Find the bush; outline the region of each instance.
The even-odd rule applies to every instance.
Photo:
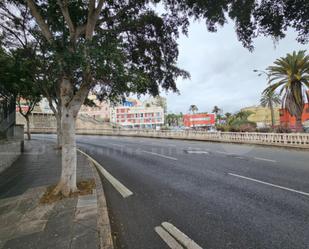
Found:
[[[274,131],[276,133],[291,133],[292,131],[289,127],[281,126],[277,127],[276,127]]]
[[[256,130],[256,124],[255,122],[251,122],[247,120],[234,120],[231,125],[231,127],[230,131],[235,132],[255,132]]]
[[[249,123],[245,124],[243,124],[238,127],[238,130],[241,132],[255,132],[256,130],[256,125]]]
[[[273,132],[273,129],[269,127],[262,127],[264,128],[259,128],[258,127],[257,132],[265,133],[269,133]]]
[[[216,127],[217,131],[226,132],[230,131],[231,127],[229,125],[225,125],[221,124],[223,125],[216,125]]]

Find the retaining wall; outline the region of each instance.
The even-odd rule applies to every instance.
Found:
[[[179,139],[188,140],[192,140],[213,141],[218,142],[239,143],[254,144],[271,145],[288,147],[309,148],[309,134],[305,133],[274,133],[236,132],[217,132],[191,131],[172,131],[140,130],[130,130],[108,129],[76,129],[76,134],[93,135],[101,135],[124,136],[149,137],[158,138]],[[47,128],[41,128],[39,129],[32,129],[32,132],[37,133],[55,133],[55,129]]]
[[[22,142],[18,140],[17,141],[13,140],[10,140],[6,141],[1,141],[0,144],[0,173],[12,165],[13,162],[20,156],[22,148]]]

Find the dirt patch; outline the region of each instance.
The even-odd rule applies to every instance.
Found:
[[[54,194],[54,190],[56,187],[56,185],[52,185],[48,187],[47,188],[45,192],[41,198],[39,202],[42,204],[48,204],[59,201],[65,198],[69,198],[76,197],[80,195],[87,195],[92,194],[94,189],[95,189],[95,181],[94,179],[90,179],[88,180],[84,180],[77,182],[77,186],[78,190],[77,192],[73,192],[67,197],[62,194],[63,193],[59,193],[56,195]]]

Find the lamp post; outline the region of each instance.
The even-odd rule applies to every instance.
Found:
[[[265,71],[256,69],[255,69],[252,71],[258,73],[258,76],[262,76],[263,74],[267,76],[267,78],[268,82],[270,78],[270,74]],[[272,102],[270,100],[270,107],[269,105],[271,113],[272,125],[271,124],[273,130],[274,128],[274,111]]]
[[[254,69],[253,72],[258,73],[258,76],[262,76],[263,74],[267,76],[267,80],[268,79],[270,78],[270,74],[263,70]]]

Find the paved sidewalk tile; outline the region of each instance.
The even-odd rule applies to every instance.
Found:
[[[56,203],[45,205],[38,203],[45,190],[46,186],[57,183],[61,172],[59,152],[53,148],[54,144],[47,142],[43,147],[39,141],[34,140],[26,143],[26,151],[13,165],[0,175],[0,249],[55,249],[75,249],[84,248],[97,249],[99,244],[97,226],[97,203],[95,190],[92,195],[81,196],[73,198],[64,199]],[[78,154],[78,162],[77,173],[78,179],[88,179],[93,178],[92,172],[87,160],[82,156]]]

